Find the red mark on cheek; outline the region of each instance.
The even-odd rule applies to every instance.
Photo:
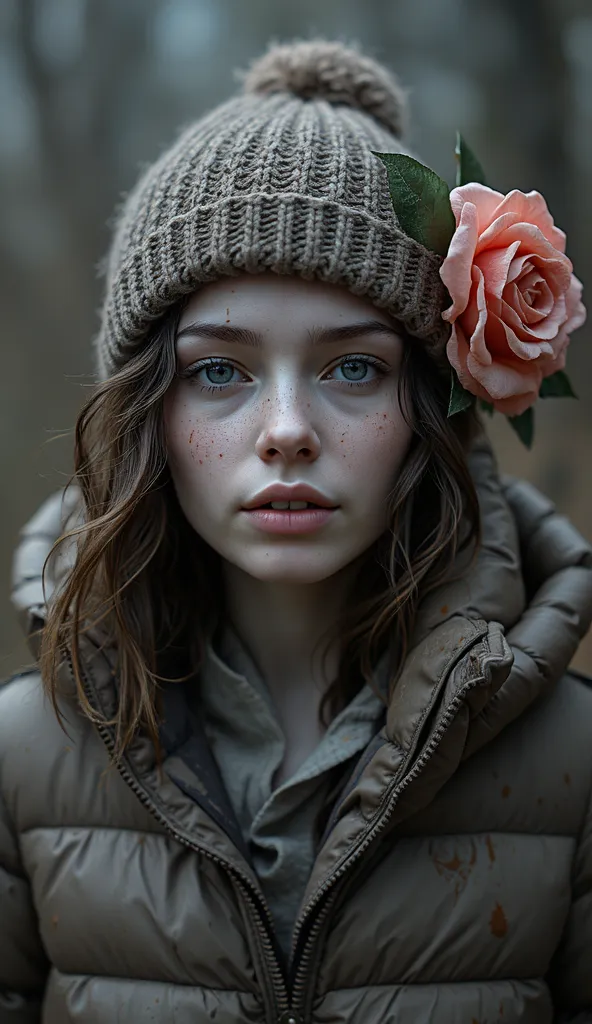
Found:
[[[219,453],[219,457],[222,458],[223,456],[223,454],[221,453]]]

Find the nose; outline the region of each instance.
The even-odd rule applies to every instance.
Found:
[[[310,413],[311,403],[302,395],[298,396],[294,387],[265,401],[268,410],[265,415],[265,420],[256,443],[256,453],[263,460],[278,459],[288,462],[300,459],[313,462],[319,456],[321,448],[320,439],[313,425]]]

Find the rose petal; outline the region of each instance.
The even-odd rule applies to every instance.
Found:
[[[460,222],[464,204],[469,203],[474,206],[477,211],[478,232],[481,233],[489,225],[496,215],[496,210],[504,198],[503,194],[479,183],[470,183],[453,188],[450,193],[450,202],[458,226]]]
[[[550,312],[554,297],[552,291],[539,270],[528,261],[524,265],[521,273],[511,283],[518,291],[523,298],[525,303],[546,315]]]
[[[501,360],[492,365],[498,368],[492,375],[495,396],[501,391],[510,391],[514,390],[515,394],[509,394],[504,397],[495,397],[469,370],[467,365],[470,355],[469,345],[458,322],[452,325],[451,335],[447,344],[447,358],[456,371],[463,388],[485,401],[493,404],[495,409],[507,415],[518,415],[531,405],[536,399],[540,385],[538,377],[535,381],[521,373],[516,373],[515,368],[507,367]],[[506,378],[506,388],[495,387],[495,383],[503,373]],[[485,368],[477,364],[480,374],[485,375],[492,367]]]
[[[467,356],[467,371],[487,392],[493,401],[497,401],[533,392],[538,393],[542,376],[542,368],[536,361],[515,363],[508,361],[497,360],[487,367],[473,359],[470,352]]]
[[[471,203],[466,203],[461,212],[460,222],[449,245],[448,253],[439,270],[440,276],[452,299],[452,305],[442,313],[442,319],[452,322],[465,310],[469,299],[471,284],[471,270],[478,233],[477,210]]]
[[[509,326],[519,339],[526,344],[533,343],[541,347],[543,351],[548,351],[543,347],[553,342],[565,321],[566,315],[564,296],[560,296],[553,305],[551,313],[546,317],[531,325],[526,324],[519,316],[511,304],[504,299],[500,316],[500,320]],[[522,358],[533,358],[526,355]]]
[[[567,320],[564,326],[565,333],[569,334],[583,325],[587,318],[587,312],[585,307],[581,300],[583,288],[582,284],[576,276],[572,274],[569,287],[566,296],[566,300]]]
[[[500,317],[490,312],[487,325],[486,334],[487,347],[494,360],[511,361],[514,357],[512,352],[509,348],[505,331]]]
[[[538,323],[552,312],[554,299],[550,289],[542,278],[539,277],[534,286],[530,280],[527,290],[522,288],[522,282],[509,284],[506,288],[504,294],[504,299],[515,311],[520,320],[528,326]],[[533,274],[528,276],[534,278],[538,276]]]
[[[569,338],[566,336],[563,342],[554,358],[546,355],[541,356],[541,366],[543,373],[543,377],[547,377],[559,371],[564,369],[566,362],[566,356],[569,343]]]
[[[488,393],[466,369],[469,346],[465,336],[460,325],[456,322],[452,327],[451,335],[447,343],[446,351],[448,360],[456,371],[462,386],[471,393],[490,402],[490,397]]]
[[[555,299],[565,294],[570,286],[572,276],[565,264],[564,258],[547,258],[533,253],[515,256],[508,274],[508,282],[518,281],[524,275],[535,273],[541,277],[549,286]]]
[[[476,321],[472,325],[472,331],[468,340],[471,352],[476,359],[487,364],[491,363],[492,357],[485,341],[485,329],[488,315],[484,277],[479,267],[474,265],[472,269],[472,279],[475,286],[475,295],[472,311],[477,313]],[[463,327],[466,331],[465,317],[463,318]]]
[[[508,212],[516,214],[519,221],[526,222],[536,225],[551,244],[561,252],[565,253],[566,235],[562,230],[556,227],[544,197],[535,190],[525,194],[519,190],[512,190],[503,199],[497,211],[497,216],[501,216]]]
[[[520,415],[535,403],[538,397],[538,390],[530,390],[523,394],[519,394],[511,398],[504,399],[493,402],[495,410],[507,416],[514,417]]]
[[[525,253],[517,256],[513,259],[512,264],[508,272],[508,282],[512,282],[518,279],[523,273],[530,273],[535,269],[531,258],[531,254]],[[515,246],[520,244],[519,240],[517,240],[512,244]]]
[[[522,360],[535,360],[543,353],[553,355],[555,351],[550,340],[529,337],[532,332],[526,327],[510,306],[504,304],[503,316],[499,318],[506,334],[506,338],[509,347],[516,357]],[[553,335],[555,339],[557,332]]]
[[[485,279],[485,288],[490,302],[493,296],[501,302],[503,289],[508,279],[508,274],[516,253],[520,245],[518,240],[505,249],[493,249],[482,252],[474,260],[475,265],[479,267]]]
[[[566,305],[568,313],[568,317],[553,345],[555,357],[543,356],[541,360],[545,377],[564,368],[566,360],[566,355],[570,340],[570,332],[583,324],[586,318],[586,310],[580,299],[582,292],[581,282],[574,276],[572,284],[566,296]]]
[[[507,213],[495,220],[486,231],[480,234],[475,251],[476,256],[482,251],[491,248],[505,248],[515,241],[519,239],[523,252],[536,254],[546,258],[558,259],[564,263],[570,273],[573,269],[571,262],[562,252],[550,243],[537,225],[519,221],[515,214]]]

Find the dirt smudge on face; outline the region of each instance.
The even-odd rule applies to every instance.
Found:
[[[511,787],[508,785],[504,785],[501,792],[502,798],[506,799],[510,796],[511,792]]]
[[[485,842],[487,847],[490,863],[494,863],[496,859],[495,849],[493,843],[491,835],[487,834]]]

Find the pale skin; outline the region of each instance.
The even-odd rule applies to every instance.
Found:
[[[193,376],[177,377],[165,399],[165,425],[169,466],[181,508],[192,527],[220,555],[230,620],[266,682],[286,737],[286,757],[273,785],[291,774],[319,742],[322,732],[316,718],[322,693],[337,671],[339,649],[331,650],[325,679],[314,646],[346,603],[363,556],[388,526],[387,503],[413,434],[405,421],[396,394],[403,343],[396,324],[385,312],[341,286],[268,272],[223,278],[199,288],[182,313],[176,345],[178,374],[190,368]],[[258,531],[241,508],[268,484],[310,483],[338,507],[324,527],[309,535],[268,534]],[[206,324],[246,328],[258,335],[260,346],[205,336],[198,328],[179,337],[190,325]],[[309,332],[355,324],[360,328],[347,339],[310,343]],[[209,366],[195,364],[215,356]],[[360,326],[374,323],[371,331]]]

